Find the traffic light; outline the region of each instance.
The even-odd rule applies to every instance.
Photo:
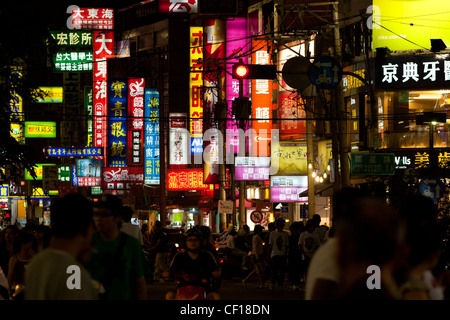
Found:
[[[276,65],[269,65],[247,64],[242,64],[238,63],[233,65],[232,70],[232,78],[235,79],[276,79]]]

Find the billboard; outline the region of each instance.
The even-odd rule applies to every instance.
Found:
[[[101,160],[97,159],[77,159],[76,165],[77,165],[76,171],[77,175],[78,178],[87,177],[91,177],[100,178],[101,176],[103,164]]]
[[[170,113],[169,116],[169,168],[186,168],[189,160],[188,157],[189,153],[190,141],[188,141],[189,137],[189,132],[187,129],[187,118],[185,113]]]
[[[85,121],[85,126],[87,139],[86,142],[86,146],[88,147],[92,147],[93,145],[93,91],[91,86],[88,86],[84,88],[85,113],[86,116]]]
[[[35,166],[34,168],[36,175],[36,180],[42,180],[43,176],[43,166],[55,166],[55,164],[36,164],[36,168]],[[30,174],[28,170],[25,170],[25,180],[34,180],[33,178]]]
[[[442,39],[444,43],[448,46],[450,45],[450,32],[448,28],[448,22],[450,19],[450,11],[444,9],[448,7],[448,0],[374,0],[371,8],[373,13],[368,22],[368,27],[372,29],[373,39],[373,48],[384,47],[388,47],[391,51],[398,50],[408,50],[427,49],[431,48],[431,44],[430,39]]]
[[[56,138],[56,122],[42,122],[30,121],[26,121],[24,125],[25,129],[25,138]]]
[[[159,94],[158,90],[145,88],[144,95],[144,117],[145,121],[144,142],[144,180],[146,184],[160,184],[160,154],[159,139],[160,135],[159,130]]]
[[[107,129],[108,137],[107,159],[108,166],[115,167],[126,167],[127,145],[127,83],[126,79],[116,78],[108,82],[108,130]]]
[[[83,157],[102,156],[103,154],[103,149],[101,148],[86,147],[72,148],[67,148],[63,147],[59,148],[47,147],[45,151],[46,156],[53,157]]]

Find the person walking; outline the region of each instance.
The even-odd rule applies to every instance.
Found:
[[[150,236],[150,252],[155,258],[154,271],[153,280],[162,282],[165,280],[161,278],[162,273],[166,273],[168,269],[167,258],[168,253],[167,242],[167,236],[163,229],[161,221],[156,220],[153,229],[152,233]]]
[[[316,222],[311,219],[306,222],[305,229],[300,235],[298,242],[298,246],[300,251],[302,255],[302,266],[301,275],[303,279],[306,279],[309,264],[314,253],[319,246],[320,242],[318,234],[314,232],[316,226]]]
[[[131,207],[127,206],[122,206],[121,211],[121,215],[122,221],[120,230],[125,233],[136,238],[141,244],[142,245],[144,244],[143,240],[142,233],[138,226],[131,223],[131,219],[133,214],[133,210]]]
[[[147,267],[142,247],[137,239],[120,231],[122,200],[114,195],[104,194],[99,201],[94,204],[94,222],[97,230],[93,235],[92,239],[93,249],[85,266],[91,274],[93,278],[101,284],[105,290],[104,299],[109,300],[145,300],[147,296],[146,293],[146,283],[145,279]]]
[[[51,222],[52,238],[48,246],[36,255],[27,266],[25,273],[25,300],[98,300],[99,294],[93,283],[93,279],[84,266],[91,248],[92,235],[94,231],[92,203],[82,196],[75,194],[69,194],[62,198],[58,198],[52,202],[50,213]],[[79,274],[78,279],[71,280],[71,274]]]
[[[290,230],[289,240],[288,257],[289,280],[292,284],[294,291],[298,291],[300,284],[300,276],[302,264],[302,254],[299,249],[298,244],[300,235],[304,230],[304,226],[302,221],[296,221],[291,224],[289,228]]]
[[[254,229],[254,234],[252,238],[252,253],[250,257],[252,263],[254,267],[252,271],[241,281],[246,288],[247,281],[256,273],[258,276],[258,284],[259,288],[263,288],[264,284],[265,259],[264,252],[263,240],[261,236],[263,229],[262,225],[256,225]]]
[[[14,246],[13,253],[10,259],[9,266],[9,272],[7,277],[10,290],[16,293],[20,291],[24,284],[25,278],[25,269],[28,263],[30,262],[34,255],[33,245],[34,243],[34,239],[33,235],[27,232],[20,230],[14,242]]]
[[[276,220],[276,230],[272,231],[269,238],[269,246],[271,257],[271,263],[272,275],[270,289],[273,290],[277,282],[278,286],[281,290],[284,286],[285,274],[287,267],[287,252],[289,243],[288,234],[287,232],[283,230],[285,225],[285,220],[281,218]]]

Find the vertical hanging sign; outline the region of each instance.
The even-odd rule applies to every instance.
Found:
[[[272,125],[272,80],[268,79],[254,79],[252,82],[252,127],[255,131],[256,135],[252,137],[252,156],[269,156],[269,144],[271,137],[270,133]],[[265,65],[270,64],[270,53],[267,40],[254,40],[252,44],[253,51],[252,58],[252,64]]]
[[[158,90],[145,88],[144,95],[144,117],[145,121],[144,142],[144,184],[160,184],[160,162],[159,129],[159,94]]]
[[[129,149],[128,154],[128,166],[140,166],[143,164],[142,147],[144,128],[144,92],[145,82],[144,78],[129,78],[128,81],[128,144]]]
[[[107,123],[106,119],[107,107],[107,58],[113,55],[114,51],[114,35],[113,31],[101,31],[95,30],[93,33],[93,53],[94,57],[93,76],[93,126],[93,147],[106,147],[106,127]],[[104,163],[106,163],[107,152],[104,152],[105,158]]]
[[[190,120],[191,150],[191,154],[201,154],[203,150],[203,143],[202,139],[203,129],[203,97],[202,93],[203,81],[203,27],[191,27],[190,30]]]
[[[107,151],[108,158],[107,162],[109,167],[125,167],[126,163],[127,147],[126,149],[127,127],[126,125],[127,121],[127,79],[117,78],[109,81],[108,84],[108,131],[108,146]]]
[[[87,134],[86,147],[92,147],[93,145],[93,116],[93,92],[92,87],[88,86],[90,87],[85,87],[84,93],[85,99],[85,115],[86,113],[85,126],[86,132]]]

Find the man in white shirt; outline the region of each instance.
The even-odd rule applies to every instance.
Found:
[[[276,222],[276,230],[271,232],[269,238],[269,250],[271,256],[272,274],[271,284],[270,288],[272,291],[277,281],[279,288],[283,288],[284,284],[285,273],[287,268],[287,253],[289,241],[288,234],[284,229],[285,223],[284,219],[279,218]]]

